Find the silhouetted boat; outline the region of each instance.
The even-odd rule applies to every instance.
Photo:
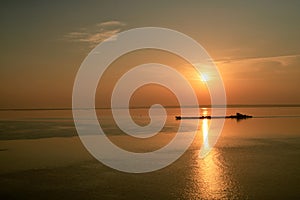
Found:
[[[191,117],[175,116],[176,120],[187,119],[209,119],[224,118],[236,119],[238,120],[243,119],[252,118],[253,116],[241,114],[242,113],[236,113],[236,115],[224,116],[205,116]]]

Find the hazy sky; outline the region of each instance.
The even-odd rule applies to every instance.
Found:
[[[229,104],[300,104],[300,98],[299,88],[300,82],[300,1],[187,1],[130,1],[49,1],[38,0],[34,1],[11,1],[1,2],[0,11],[1,40],[0,57],[0,108],[64,107],[71,107],[72,89],[75,76],[80,64],[94,46],[109,36],[124,30],[137,27],[154,26],[169,28],[185,33],[199,42],[208,52],[215,61],[223,77]]]

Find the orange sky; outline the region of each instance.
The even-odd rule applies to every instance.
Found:
[[[186,34],[198,41],[208,52],[215,61],[223,78],[229,104],[300,104],[299,84],[300,64],[300,29],[299,22],[300,16],[299,9],[300,3],[296,1],[253,1],[245,2],[181,1],[116,1],[86,2],[82,4],[76,1],[53,2],[39,1],[29,1],[18,3],[10,1],[1,6],[1,15],[0,80],[0,108],[36,108],[71,107],[72,89],[76,73],[81,63],[94,46],[106,38],[121,31],[138,27],[151,26],[164,27],[176,30]],[[210,102],[207,92],[200,79],[196,81],[193,73],[178,60],[149,53],[136,58],[126,58],[113,69],[111,73],[116,74],[121,73],[120,66],[149,61],[153,58],[170,65],[186,74],[196,88],[200,103],[206,104]],[[140,90],[136,95],[136,105],[153,102],[149,96],[150,91],[155,89],[146,88],[146,95]],[[99,85],[98,95],[112,87],[112,84],[106,81],[103,86]],[[161,92],[159,98],[173,96],[167,92]],[[166,104],[174,104],[177,100],[169,100]]]

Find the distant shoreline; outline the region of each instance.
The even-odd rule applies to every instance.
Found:
[[[242,108],[261,107],[300,107],[300,104],[229,104],[225,107],[229,108]],[[60,110],[72,110],[72,108],[68,107],[64,108],[0,108],[0,111],[35,111]],[[197,108],[195,107],[202,108],[210,108],[213,106],[209,105],[202,105],[198,106],[165,106],[165,108],[177,108],[181,107],[188,108]],[[130,109],[146,109],[150,107],[148,106],[138,106],[134,107],[130,107]],[[106,109],[111,109],[111,107],[99,107],[95,109],[97,110]],[[225,106],[223,105],[215,105],[212,107],[217,108],[224,108]],[[119,107],[116,109],[125,109],[125,107]],[[93,109],[91,108],[77,108],[80,109]]]

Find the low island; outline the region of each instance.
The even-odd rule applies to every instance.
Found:
[[[252,116],[239,113],[236,113],[236,115],[222,116],[194,116],[196,117],[190,116],[192,117],[175,116],[176,120],[189,119],[209,119],[220,118],[224,118],[237,119],[237,120],[250,118],[254,117]]]

